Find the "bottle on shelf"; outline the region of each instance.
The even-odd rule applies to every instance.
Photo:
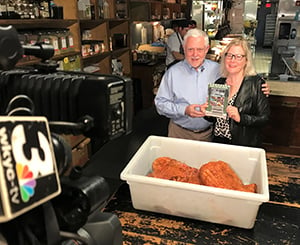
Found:
[[[100,19],[103,19],[104,17],[103,2],[102,0],[98,0],[98,14]]]
[[[110,18],[110,12],[109,7],[110,9],[109,2],[108,4],[107,0],[104,0],[103,5],[103,16],[105,19]]]
[[[109,37],[109,51],[113,51],[113,42],[112,37]]]
[[[68,36],[67,39],[68,43],[69,51],[74,51],[75,49],[74,42],[74,38],[72,33],[69,29],[67,32],[68,32]]]
[[[30,0],[30,4],[32,5],[32,12],[35,18],[41,18],[40,11],[40,6],[38,2],[34,0]]]
[[[141,43],[143,44],[147,44],[147,29],[143,26],[141,29]]]
[[[78,0],[78,1],[77,5],[78,3],[79,18],[82,19],[91,19],[91,5],[90,0]]]
[[[133,50],[132,53],[132,59],[133,61],[137,61],[138,59],[138,57],[137,50]]]
[[[90,0],[86,0],[85,3],[85,9],[86,13],[85,14],[87,19],[92,19],[91,4]]]
[[[3,19],[7,18],[7,8],[5,0],[0,0],[0,18]]]
[[[10,19],[17,19],[21,17],[16,13],[15,8],[15,4],[13,0],[8,0],[7,2],[6,0],[7,12],[7,18]]]
[[[300,19],[300,11],[298,10],[297,10],[295,15],[294,20],[299,21]]]
[[[52,17],[49,15],[51,15],[50,10],[50,1],[42,0],[40,3],[40,12],[41,18],[48,18]]]

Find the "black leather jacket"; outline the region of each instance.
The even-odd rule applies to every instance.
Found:
[[[256,75],[257,76],[251,76],[245,77],[238,92],[237,96],[234,102],[234,106],[238,108],[240,115],[241,119],[239,123],[231,119],[230,120],[230,129],[232,137],[231,143],[237,145],[260,147],[262,143],[261,135],[261,131],[264,125],[265,126],[269,119],[270,113],[270,108],[267,96],[262,92],[262,85],[265,81]],[[221,84],[225,84],[227,78],[219,78],[215,83]]]

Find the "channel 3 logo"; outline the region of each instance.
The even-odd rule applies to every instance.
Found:
[[[17,175],[20,187],[21,197],[24,202],[28,201],[30,197],[34,195],[34,189],[36,185],[35,179],[41,176],[49,175],[54,171],[53,167],[53,163],[52,154],[49,142],[45,134],[36,127],[34,127],[27,125],[22,124],[16,126],[12,131],[11,137],[12,141],[12,148],[13,156],[15,160],[16,164]]]
[[[15,205],[27,203],[37,195],[39,199],[49,194],[48,186],[55,178],[48,177],[56,173],[56,165],[50,136],[47,121],[41,117],[30,117],[26,120],[17,119],[13,117],[4,121],[0,120],[0,153],[2,168],[2,173],[6,181],[6,188],[11,204]],[[37,189],[40,184],[42,186],[39,189],[39,193],[37,193]]]

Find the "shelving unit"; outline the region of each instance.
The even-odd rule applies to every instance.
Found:
[[[112,59],[117,59],[122,62],[124,69],[124,75],[131,76],[131,52],[129,46],[130,40],[129,29],[128,6],[128,0],[106,0],[109,4],[109,18],[103,19],[101,15],[99,0],[90,0],[92,14],[90,19],[79,19],[78,0],[54,0],[55,5],[63,7],[63,13],[64,19],[0,19],[0,25],[4,26],[8,25],[12,25],[18,30],[31,30],[42,29],[53,30],[66,28],[69,29],[74,41],[74,50],[57,55],[56,55],[51,59],[58,60],[63,60],[65,57],[77,55],[80,57],[80,66],[81,70],[90,65],[97,65],[100,73],[107,74],[112,74]],[[83,31],[89,30],[91,34],[91,39],[103,42],[103,48],[100,53],[90,55],[86,57],[82,57],[82,46]],[[122,34],[126,35],[126,47],[111,49],[114,36],[114,34]],[[21,61],[18,65],[25,65],[40,61],[37,58],[26,62]]]
[[[187,4],[185,0],[168,0],[164,1],[150,0],[151,1],[143,0],[130,0],[130,8],[131,20],[138,21],[153,21],[168,20],[182,18],[188,17],[186,15],[186,8]]]

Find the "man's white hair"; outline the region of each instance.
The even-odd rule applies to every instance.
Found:
[[[205,46],[209,46],[209,38],[206,32],[203,31],[197,28],[193,28],[193,29],[188,30],[184,37],[183,44],[184,47],[185,45],[186,40],[190,37],[204,37],[205,42]]]

